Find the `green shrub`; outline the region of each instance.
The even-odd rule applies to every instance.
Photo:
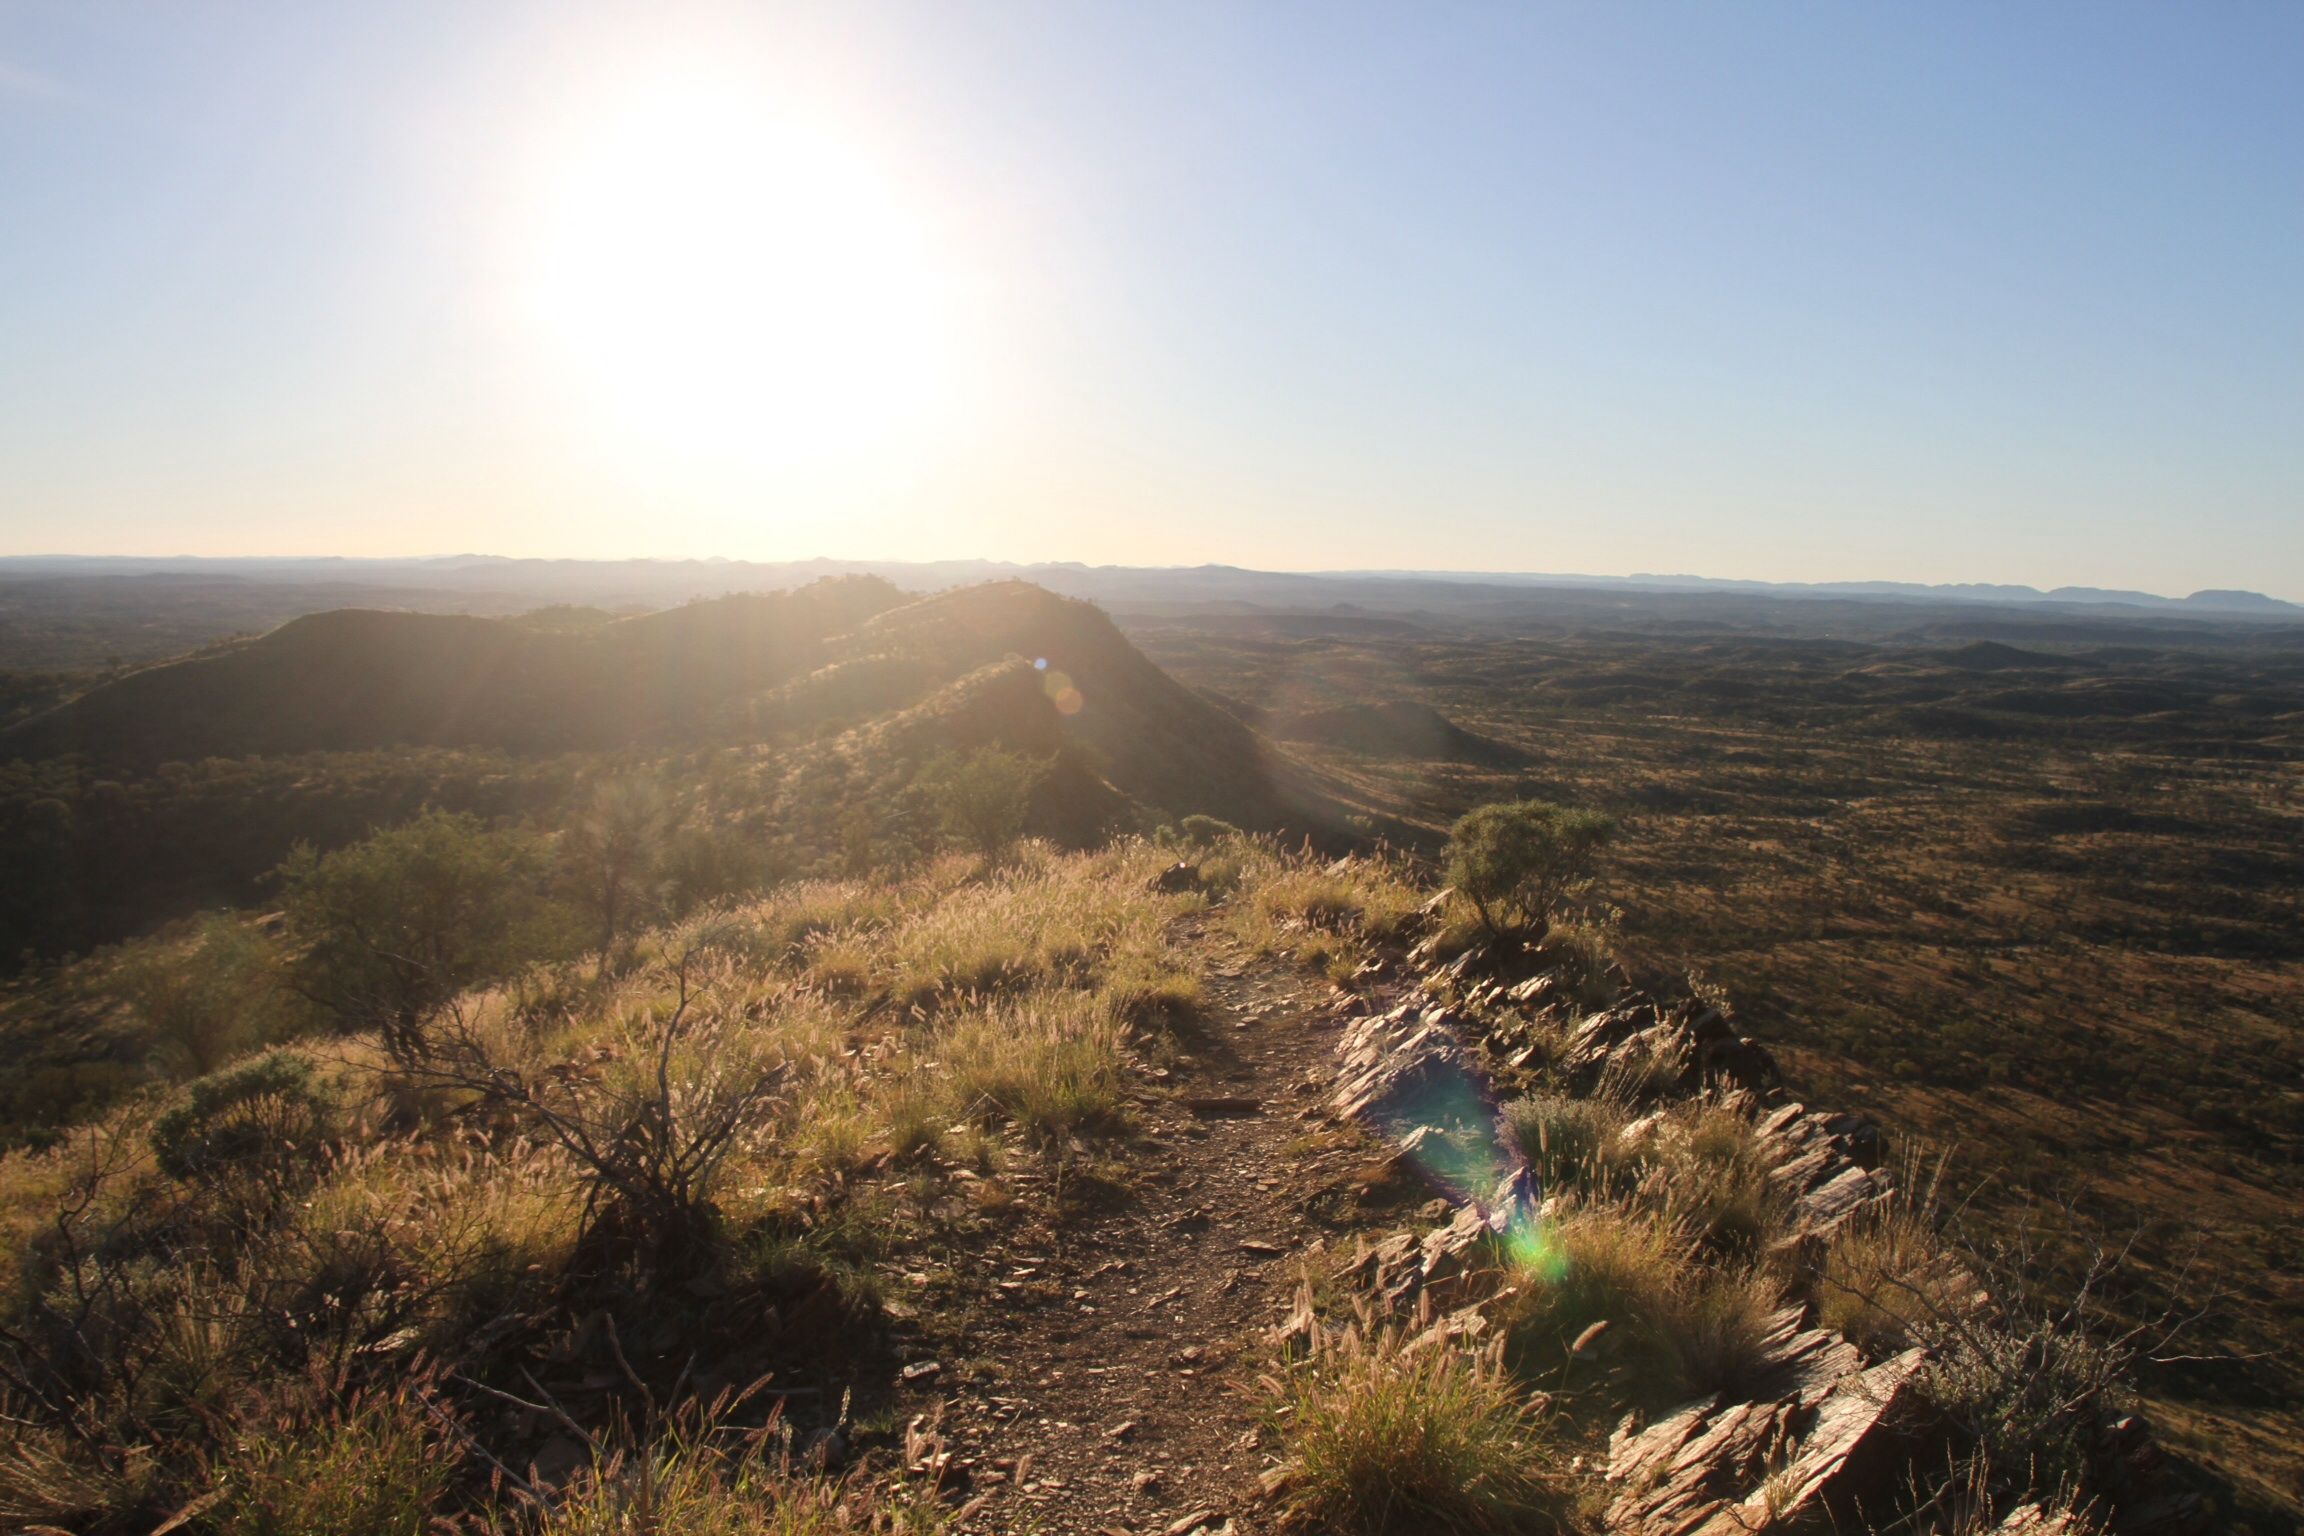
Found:
[[[1197,849],[1208,850],[1243,836],[1241,829],[1222,819],[1202,814],[1184,816],[1177,826],[1177,831],[1185,842]]]
[[[598,923],[599,947],[604,956],[614,950],[619,933],[655,914],[660,897],[657,876],[673,811],[661,787],[647,778],[622,778],[596,785],[567,820],[554,853],[560,876],[578,908]]]
[[[2000,1505],[2081,1488],[2090,1471],[2097,1424],[2122,1408],[2130,1359],[2124,1349],[2092,1337],[2076,1316],[2027,1319],[2011,1318],[1929,1329],[1930,1354],[1921,1371],[1918,1386],[1931,1405],[1957,1428],[1971,1452],[1969,1475],[1985,1486],[1974,1491]]]
[[[190,1084],[186,1101],[159,1117],[149,1137],[159,1169],[178,1180],[213,1178],[234,1170],[251,1170],[315,1154],[333,1130],[333,1099],[314,1079],[312,1061],[298,1053],[276,1050]]]
[[[992,859],[1001,856],[1022,832],[1034,794],[1051,769],[1048,762],[989,746],[962,756],[948,753],[938,757],[923,770],[919,781],[934,806],[946,835],[954,842]]]
[[[181,933],[122,947],[110,988],[127,1003],[163,1065],[190,1077],[211,1074],[236,1054],[276,1042],[294,1031],[297,1013],[282,982],[278,947],[253,925],[237,917],[215,915],[196,919]]]
[[[1542,934],[1563,902],[1589,884],[1598,855],[1615,834],[1616,822],[1598,811],[1533,800],[1484,805],[1460,818],[1452,829],[1447,855],[1447,878],[1458,893],[1472,903],[1485,929],[1501,933],[1513,920]]]
[[[545,870],[544,844],[531,834],[485,828],[476,818],[434,811],[325,856],[302,847],[282,866],[283,904],[291,936],[303,947],[290,972],[296,987],[352,1028],[377,1028],[396,1049],[410,1049],[423,1023],[459,992],[510,974],[550,947],[539,890]]]

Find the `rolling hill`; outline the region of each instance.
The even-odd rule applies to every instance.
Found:
[[[132,672],[0,733],[0,757],[43,758],[72,753],[105,767],[146,768],[168,761],[421,746],[484,747],[523,753],[617,746],[695,733],[719,707],[819,665],[828,638],[903,600],[897,589],[872,577],[823,581],[794,592],[730,596],[572,633],[482,617],[348,609],[300,617],[256,639]]]

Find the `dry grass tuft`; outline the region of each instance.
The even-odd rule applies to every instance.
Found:
[[[1013,1125],[1035,1144],[1058,1147],[1077,1134],[1115,1129],[1123,1123],[1122,1056],[1125,1042],[1121,1026],[1109,1014],[1082,999],[1056,995],[1034,995],[970,1013],[939,1033],[936,1048],[956,1112],[980,1123]]]
[[[796,1463],[778,1422],[739,1432],[722,1422],[730,1405],[725,1397],[709,1407],[684,1410],[644,1450],[598,1454],[591,1469],[545,1509],[534,1527],[536,1536],[934,1536],[951,1528],[931,1490],[901,1488],[827,1476]]]
[[[1515,1362],[1540,1385],[1572,1393],[1599,1386],[1655,1407],[1706,1391],[1733,1389],[1755,1373],[1768,1319],[1781,1303],[1779,1288],[1759,1270],[1698,1264],[1692,1234],[1653,1211],[1599,1204],[1574,1207],[1543,1230],[1537,1250],[1520,1264],[1515,1290],[1499,1311]]]
[[[1230,904],[1230,923],[1236,936],[1260,954],[1286,953],[1341,984],[1380,945],[1400,943],[1418,927],[1425,894],[1402,866],[1384,858],[1361,856],[1320,863],[1308,855],[1284,853],[1265,840],[1241,837],[1228,842],[1222,857],[1236,862],[1239,898]]]
[[[1632,1166],[1634,1153],[1622,1137],[1631,1115],[1620,1105],[1602,1098],[1577,1098],[1541,1092],[1506,1104],[1501,1115],[1503,1133],[1509,1144],[1519,1149],[1546,1195],[1569,1189],[1599,1194],[1619,1185]]]
[[[415,1397],[420,1385],[391,1393],[349,1397],[332,1403],[316,1416],[257,1423],[245,1428],[217,1472],[218,1501],[207,1514],[213,1528],[237,1536],[416,1536],[427,1529],[460,1469],[461,1454],[450,1447]]]
[[[1771,1174],[1771,1162],[1755,1141],[1750,1121],[1733,1107],[1700,1099],[1664,1115],[1651,1139],[1656,1204],[1677,1224],[1717,1251],[1744,1257],[1758,1256],[1785,1228],[1791,1203]]]
[[[1282,1507],[1292,1528],[1351,1536],[1412,1536],[1417,1533],[1493,1536],[1564,1529],[1569,1502],[1564,1479],[1551,1471],[1531,1402],[1502,1367],[1496,1350],[1470,1353],[1448,1346],[1406,1347],[1402,1334],[1363,1321],[1328,1340],[1275,1384],[1273,1422],[1294,1465]]]
[[[1964,1317],[1973,1311],[1979,1298],[1976,1279],[1952,1252],[1928,1215],[1929,1201],[1901,1184],[1897,1196],[1863,1210],[1833,1230],[1826,1242],[1815,1285],[1820,1320],[1875,1357],[1898,1350],[1938,1330],[1946,1320]]]

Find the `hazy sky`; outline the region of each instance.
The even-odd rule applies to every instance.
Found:
[[[1405,567],[2254,588],[2304,598],[2304,4],[1063,4],[751,5],[0,0],[0,552],[959,556],[1297,568]]]

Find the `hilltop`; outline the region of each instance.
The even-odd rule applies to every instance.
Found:
[[[1376,703],[1346,704],[1284,716],[1271,722],[1272,733],[1284,740],[1311,743],[1374,756],[1431,759],[1509,766],[1526,760],[1523,752],[1461,727],[1432,706],[1417,701],[1393,700]]]
[[[792,592],[732,596],[580,630],[545,628],[494,618],[350,609],[299,617],[258,638],[131,672],[0,733],[0,755],[34,758],[74,753],[102,766],[148,767],[162,761],[398,747],[482,747],[526,753],[626,745],[694,733],[723,703],[760,691],[821,662],[828,639],[903,601],[903,595],[882,580],[856,578],[820,583]]]
[[[866,577],[914,592],[1019,580],[1100,605],[1126,623],[1155,616],[1303,631],[1411,634],[1431,622],[1510,626],[1693,623],[1782,632],[1827,625],[1839,633],[1882,634],[1983,624],[1994,635],[2111,633],[2208,638],[2294,633],[2304,622],[2304,606],[2251,592],[2218,589],[2175,598],[2134,591],[1971,584],[1830,583],[1813,585],[1658,577],[1615,578],[1485,572],[1284,572],[1215,565],[1169,568],[1092,566],[1071,562],[907,561],[554,560],[458,556],[407,560],[169,560],[0,557],[0,669],[85,669],[143,664],[207,643],[269,631],[290,617],[348,607],[507,618],[540,606],[569,605],[644,612],[731,594],[794,590],[842,576]]]

